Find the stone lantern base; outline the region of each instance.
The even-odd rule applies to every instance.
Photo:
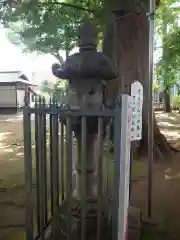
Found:
[[[97,134],[87,134],[86,151],[86,155],[85,159],[82,159],[81,152],[82,152],[81,145],[81,138],[75,133],[77,140],[77,161],[76,161],[74,174],[76,179],[75,188],[73,192],[73,198],[77,204],[72,208],[74,218],[77,223],[78,229],[78,235],[80,236],[81,232],[82,222],[81,216],[82,204],[81,206],[83,196],[82,189],[82,181],[85,181],[86,189],[86,229],[87,239],[97,239],[98,226],[97,222],[98,214],[98,174],[98,138]],[[108,229],[108,217],[107,196],[102,194],[101,199],[101,224],[100,228]],[[82,174],[82,161],[85,161],[86,169],[85,179],[83,179]],[[104,230],[100,232],[106,232]],[[101,238],[104,239],[104,237]]]

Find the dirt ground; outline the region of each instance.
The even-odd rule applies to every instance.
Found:
[[[180,153],[176,153],[174,157],[172,164],[155,164],[153,171],[153,185],[152,208],[152,215],[153,219],[157,225],[158,230],[166,233],[168,240],[175,239],[180,239],[180,206],[179,202],[180,196]],[[136,161],[133,168],[133,187],[132,200],[133,204],[141,208],[143,212],[144,218],[147,219],[147,204],[148,200],[147,198],[148,194],[147,173],[147,165],[146,161]],[[175,113],[169,114],[169,115],[161,112],[157,112],[156,117],[162,133],[166,136],[167,140],[175,147],[180,147],[180,117]],[[166,239],[165,237],[157,239]]]
[[[23,140],[22,117],[18,115],[16,116],[0,116],[0,216],[0,240],[23,239],[22,237],[24,230],[24,175],[23,152]]]
[[[0,240],[20,240],[24,239],[24,177],[23,154],[23,139],[22,118],[19,114],[18,116],[0,116],[0,216]],[[179,202],[180,196],[180,154],[175,156],[173,163],[171,165],[159,164],[154,165],[153,180],[153,216],[155,221],[159,222],[158,229],[165,231],[171,235],[166,239],[180,239],[180,206]],[[145,219],[147,214],[147,161],[142,160],[140,161],[136,161],[133,167],[133,186],[132,203],[142,209]],[[156,114],[159,125],[169,141],[177,147],[180,146],[180,117],[174,113],[169,116],[160,112]]]

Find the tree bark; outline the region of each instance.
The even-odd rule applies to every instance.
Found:
[[[170,97],[169,91],[168,90],[164,90],[164,111],[167,113],[171,112]]]
[[[148,135],[147,131],[148,125],[148,80],[149,58],[149,27],[148,18],[145,13],[134,13],[126,14],[126,16],[120,20],[117,20],[115,28],[115,32],[116,38],[114,48],[114,52],[117,53],[115,59],[117,67],[119,71],[119,76],[116,80],[109,83],[108,85],[107,98],[112,98],[119,93],[130,93],[130,86],[133,81],[137,80],[141,82],[144,88],[143,116],[143,138],[140,147],[141,153],[147,152],[148,140]],[[157,158],[166,159],[171,157],[171,149],[165,138],[161,133],[156,122],[156,120],[154,117],[154,132],[155,154]]]
[[[164,63],[163,66],[163,76],[164,86],[165,88],[163,92],[164,94],[164,110],[166,113],[171,112],[170,101],[170,90],[168,84],[169,77],[168,74],[168,66],[169,68],[168,60],[166,43],[166,39],[168,35],[168,23],[166,15],[166,11],[162,16],[163,23],[162,24],[163,46],[163,51],[162,58]]]

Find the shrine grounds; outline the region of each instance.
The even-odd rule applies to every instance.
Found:
[[[0,240],[21,240],[25,239],[24,232],[24,211],[25,207],[24,196],[24,167],[23,162],[24,158],[23,153],[23,130],[22,115],[14,115],[10,116],[0,116],[0,217]],[[150,226],[148,225],[144,227],[143,240],[163,240],[180,239],[180,206],[179,202],[180,196],[180,154],[176,154],[172,163],[173,164],[159,163],[154,165],[153,183],[153,218],[157,224],[157,226]],[[134,162],[133,167],[133,192],[132,199],[133,205],[141,207],[144,219],[146,219],[147,211],[147,163],[146,159],[139,159]],[[156,115],[161,130],[170,142],[180,148],[180,117],[175,112],[169,115],[161,112],[157,112]]]

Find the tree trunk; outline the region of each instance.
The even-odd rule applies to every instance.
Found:
[[[167,20],[166,12],[164,12],[164,14],[162,16],[163,23],[162,24],[163,46],[163,51],[162,58],[164,63],[163,66],[163,78],[165,90],[163,91],[164,95],[164,111],[167,113],[171,112],[170,101],[170,90],[168,84],[169,78],[168,74],[169,68],[168,60],[166,43],[166,39],[168,35],[168,24],[169,24]]]
[[[126,14],[126,16],[120,20],[117,20],[115,28],[116,40],[114,46],[114,51],[116,54],[116,64],[119,71],[119,76],[116,80],[109,83],[108,88],[108,98],[112,98],[119,93],[130,93],[130,86],[133,81],[138,80],[143,84],[144,90],[143,118],[143,137],[140,149],[144,151],[147,150],[148,142],[148,136],[147,132],[148,124],[148,80],[149,58],[149,27],[148,18],[145,12],[137,14],[135,13]],[[154,133],[155,153],[158,158],[160,157],[164,159],[170,158],[171,153],[169,144],[167,142],[165,137],[161,134],[155,119],[154,117],[155,124]]]
[[[165,90],[164,91],[164,111],[167,113],[171,112],[170,100],[170,96],[169,91]]]

